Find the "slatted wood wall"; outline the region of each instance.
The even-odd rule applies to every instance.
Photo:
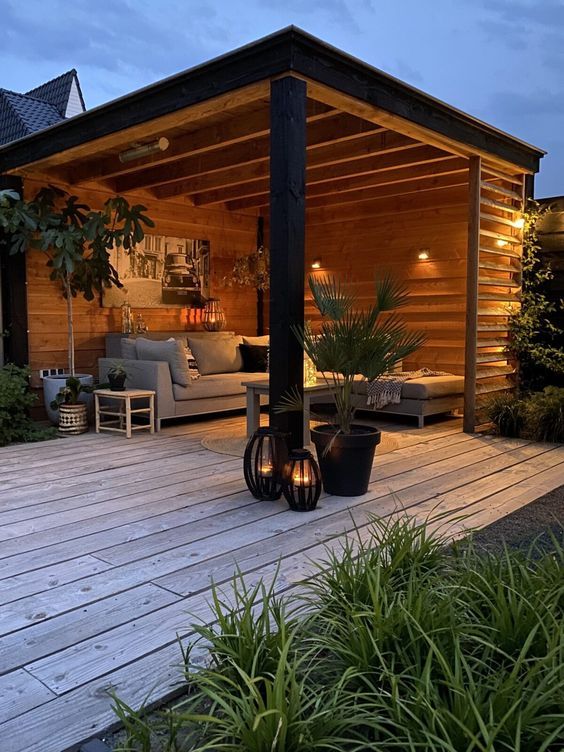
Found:
[[[156,233],[209,239],[211,244],[211,293],[220,298],[226,312],[228,328],[241,333],[255,334],[256,329],[256,298],[251,290],[224,286],[224,279],[229,276],[236,257],[250,252],[256,244],[256,217],[217,210],[197,209],[180,200],[159,202],[140,195],[127,197],[148,206],[147,214],[156,222]],[[37,370],[43,367],[65,367],[67,363],[66,304],[57,285],[49,280],[45,257],[39,250],[28,253],[27,268],[28,279],[29,361],[34,373],[34,384],[38,386]],[[78,297],[75,302],[75,329],[77,370],[96,374],[98,358],[105,355],[105,333],[121,330],[121,309],[103,308],[99,301],[89,303]],[[201,328],[195,310],[188,321],[184,308],[134,309],[140,312],[151,331]],[[103,194],[96,191],[79,191],[80,198],[94,208],[104,200]],[[24,189],[27,196],[32,196],[41,184],[35,181],[26,180]]]
[[[509,315],[520,307],[522,242],[523,238],[522,215],[524,208],[524,189],[525,175],[518,173],[509,174],[486,166],[482,167],[480,191],[480,235],[479,258],[477,385],[477,424],[483,420],[483,404],[495,392],[514,388],[517,365],[507,355]]]
[[[466,374],[467,380],[474,377],[476,385],[476,398],[474,415],[467,414],[465,423],[466,431],[486,421],[485,404],[496,393],[513,389],[518,366],[508,354],[510,314],[520,306],[521,269],[525,178],[523,174],[501,171],[475,160],[476,173],[474,202],[478,216],[474,231],[476,235],[477,288],[475,317],[477,346],[475,355],[471,352],[470,359],[476,361]],[[469,307],[474,303],[469,295]]]

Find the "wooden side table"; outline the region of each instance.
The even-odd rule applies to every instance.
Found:
[[[97,434],[103,431],[125,433],[127,438],[131,438],[133,431],[149,429],[150,433],[155,433],[154,406],[155,392],[150,390],[132,389],[127,389],[123,391],[114,391],[107,389],[94,390],[95,410],[95,428]],[[132,415],[146,415],[150,422],[137,425],[132,425]],[[149,399],[149,406],[141,408],[132,408],[132,401],[141,398]],[[100,405],[101,396],[106,400],[114,400],[118,402],[117,409],[109,409],[106,404]],[[101,416],[110,416],[110,419],[101,421]]]

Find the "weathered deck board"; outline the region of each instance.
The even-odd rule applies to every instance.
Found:
[[[263,577],[270,582],[281,565],[276,590],[286,590],[314,572],[314,561],[323,558],[327,546],[340,546],[345,534],[368,540],[371,517],[404,511],[420,519],[445,513],[444,527],[451,534],[488,523],[564,483],[564,447],[460,434],[460,420],[437,423],[420,431],[384,424],[397,435],[399,449],[377,457],[368,494],[355,500],[323,496],[316,511],[308,515],[293,515],[282,502],[255,502],[244,488],[240,460],[201,449],[202,436],[243,427],[240,416],[216,421],[176,425],[155,436],[137,434],[129,443],[119,436],[78,436],[61,462],[60,441],[0,450],[0,598],[3,603],[0,622],[0,747],[3,752],[59,752],[102,731],[115,721],[106,689],[113,686],[125,701],[136,706],[152,691],[152,701],[171,693],[180,677],[177,631],[189,636],[195,618],[210,619],[208,600],[212,577],[228,593],[235,564],[253,581]],[[66,476],[70,456],[74,475]]]

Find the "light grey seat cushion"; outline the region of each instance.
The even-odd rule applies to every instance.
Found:
[[[193,382],[189,387],[182,387],[177,384],[173,384],[173,393],[175,401],[180,401],[196,399],[206,399],[223,396],[233,396],[245,393],[246,389],[241,383],[248,381],[264,380],[265,373],[234,372],[234,373],[215,374],[203,376],[197,381]]]
[[[403,383],[401,393],[401,398],[410,399],[425,400],[462,394],[464,393],[464,377],[455,375],[449,375],[445,376],[431,376],[410,380]],[[359,394],[367,394],[366,381],[355,385],[354,391]]]
[[[199,372],[202,376],[214,374],[225,374],[241,371],[243,367],[243,361],[239,346],[243,341],[242,336],[227,334],[213,338],[193,336],[188,332],[188,344],[197,364]]]
[[[183,387],[190,387],[191,379],[186,355],[185,344],[180,340],[168,340],[164,341],[156,340],[151,340],[139,337],[136,341],[137,356],[138,360],[164,361],[168,363],[170,369],[172,382]]]

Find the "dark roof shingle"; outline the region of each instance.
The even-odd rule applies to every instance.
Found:
[[[72,70],[23,94],[0,88],[0,146],[51,126],[65,119],[74,81],[76,83],[75,98],[77,91],[83,110],[85,109],[76,70]]]
[[[61,116],[65,117],[73,80],[78,81],[76,69],[71,70],[31,90],[26,92],[26,96],[33,97],[44,101],[54,106]]]

